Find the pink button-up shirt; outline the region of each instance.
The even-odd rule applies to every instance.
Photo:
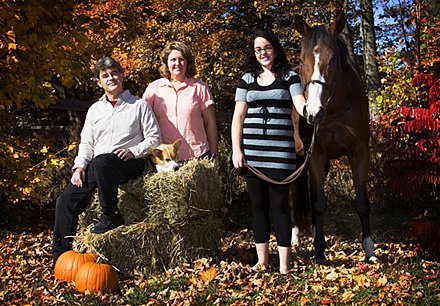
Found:
[[[166,78],[161,78],[149,84],[143,96],[143,98],[151,107],[157,119],[160,128],[163,143],[172,143],[178,139],[182,140],[181,145],[178,152],[179,160],[186,160],[200,156],[210,150],[202,114],[205,109],[214,104],[212,95],[206,83],[195,78],[187,78],[176,91],[170,81]]]

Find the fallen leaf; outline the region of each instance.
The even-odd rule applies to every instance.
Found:
[[[353,292],[349,291],[345,291],[342,295],[342,300],[345,304],[346,303],[348,302],[351,301],[354,296]]]
[[[309,299],[303,296],[300,298],[300,305],[302,306],[308,303],[309,301]]]
[[[387,277],[384,275],[380,277],[376,282],[376,287],[381,287],[386,285],[388,281]]]
[[[219,273],[219,271],[213,266],[212,266],[207,270],[199,273],[200,277],[205,283],[208,282],[208,283],[215,279],[215,278]]]
[[[328,274],[327,275],[325,278],[325,279],[330,281],[334,281],[338,279],[339,275],[336,271],[332,270],[334,271],[332,271]]]
[[[366,271],[367,269],[367,267],[365,263],[363,262],[357,264],[358,268],[362,271]]]

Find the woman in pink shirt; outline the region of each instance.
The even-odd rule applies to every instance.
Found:
[[[217,158],[218,140],[216,118],[213,97],[207,85],[199,79],[193,78],[196,72],[194,58],[186,44],[172,40],[164,49],[161,54],[162,64],[159,71],[163,77],[150,83],[143,94],[143,98],[150,106],[156,116],[160,128],[163,143],[171,143],[181,138],[181,143],[178,154],[180,161],[196,158],[211,157]]]

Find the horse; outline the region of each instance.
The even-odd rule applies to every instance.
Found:
[[[325,252],[326,246],[323,227],[323,222],[327,201],[324,190],[324,185],[329,169],[331,160],[347,156],[351,168],[355,193],[354,205],[362,227],[362,246],[365,251],[365,261],[371,263],[376,262],[374,243],[371,237],[370,228],[370,205],[367,195],[367,181],[369,165],[369,114],[368,101],[360,78],[348,61],[347,46],[337,37],[342,31],[346,22],[345,14],[340,13],[329,26],[321,25],[310,27],[299,15],[295,16],[295,28],[302,35],[300,75],[304,86],[304,93],[306,101],[303,111],[303,115],[307,120],[309,128],[315,128],[314,141],[307,167],[309,175],[310,197],[312,208],[312,223],[314,227],[314,260],[319,263],[326,262]],[[305,146],[308,147],[311,141],[311,131],[301,134]]]

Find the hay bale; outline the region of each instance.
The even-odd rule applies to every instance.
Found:
[[[210,219],[202,219],[194,220],[179,228],[172,228],[172,231],[179,243],[179,248],[176,249],[177,253],[172,256],[174,259],[171,263],[171,265],[175,266],[180,263],[203,257],[215,257],[218,253],[223,232],[224,225],[222,219],[216,218]],[[178,260],[180,257],[182,260]]]
[[[208,160],[194,160],[187,163],[175,172],[158,173],[146,175],[142,178],[120,186],[118,195],[119,199],[118,206],[125,219],[125,225],[101,234],[90,234],[90,228],[99,220],[100,210],[97,194],[90,207],[80,216],[78,233],[74,241],[74,249],[80,250],[87,249],[100,255],[121,271],[127,273],[136,271],[148,274],[163,271],[202,256],[213,256],[217,255],[223,229],[222,222],[216,215],[224,206],[221,181],[214,164]]]
[[[130,224],[142,221],[147,217],[148,204],[145,199],[143,185],[144,187],[144,177],[139,178],[120,185],[118,191],[118,196],[119,202],[118,207],[123,216],[124,216],[125,224]],[[78,225],[80,229],[87,227],[91,224],[96,224],[99,220],[101,213],[101,209],[99,203],[99,199],[98,192],[96,192],[89,207],[79,216],[79,223]]]
[[[148,220],[152,223],[157,224],[168,224],[174,226],[184,225],[192,219],[211,217],[221,210],[224,204],[221,181],[214,164],[208,160],[191,160],[175,172],[167,172],[159,173],[145,177],[144,186],[147,201],[149,202]]]
[[[135,224],[122,226],[99,235],[90,233],[88,228],[84,228],[74,240],[74,250],[86,250],[98,254],[107,260],[119,270],[124,273],[140,272],[144,274],[159,273],[175,267],[182,263],[204,256],[215,256],[218,252],[222,231],[222,221],[218,219],[208,219],[204,220],[196,220],[182,227],[174,228],[167,225],[157,226],[144,221]]]
[[[175,172],[166,172],[150,174],[136,180],[120,185],[118,193],[119,202],[118,207],[124,217],[125,223],[127,225],[145,220],[155,224],[168,224],[174,226],[183,225],[193,219],[204,217],[212,217],[223,207],[224,201],[221,184],[221,180],[213,163],[208,160],[191,160]],[[98,222],[101,213],[99,202],[98,193],[96,193],[90,206],[79,216],[79,229],[83,228]]]

